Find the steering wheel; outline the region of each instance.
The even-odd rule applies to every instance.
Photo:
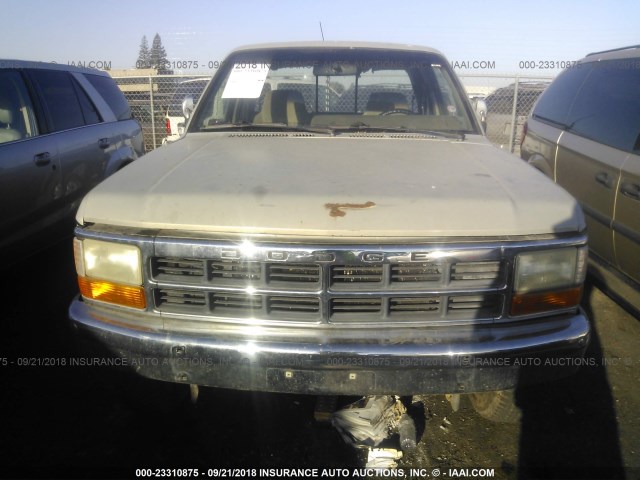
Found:
[[[413,114],[413,111],[409,109],[401,108],[397,108],[395,109],[390,110],[383,112],[382,112],[378,115],[382,116],[398,114],[402,114],[409,115]]]

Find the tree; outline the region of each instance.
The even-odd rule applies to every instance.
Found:
[[[141,69],[150,68],[151,64],[151,60],[149,48],[147,39],[145,34],[143,35],[140,46],[138,58],[136,62],[136,68]]]
[[[166,52],[162,44],[160,36],[157,32],[154,37],[150,51],[150,63],[151,67],[157,69],[159,73],[172,73],[169,69],[169,64]]]

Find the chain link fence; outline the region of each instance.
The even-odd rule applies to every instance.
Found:
[[[538,98],[554,77],[480,74],[458,74],[477,113],[484,126],[488,139],[497,146],[518,155],[524,122]],[[130,103],[133,114],[141,124],[147,151],[153,150],[167,141],[177,139],[184,129],[184,119],[182,115],[183,102],[189,97],[196,104],[211,75],[154,75],[150,73],[131,76],[112,76]],[[336,84],[321,85],[319,109],[330,111],[340,111],[345,103],[353,104],[347,97],[352,93],[347,89],[335,88]],[[315,85],[283,81],[276,88],[297,88],[303,94],[308,111],[315,108]],[[358,94],[358,107],[362,111],[367,95]],[[392,85],[397,92],[399,85]]]
[[[167,137],[178,138],[177,123],[184,122],[182,115],[182,103],[185,97],[189,96],[193,98],[195,103],[202,91],[198,84],[190,82],[195,79],[199,79],[201,84],[206,84],[212,75],[155,75],[150,73],[145,75],[140,74],[124,76],[113,75],[114,79],[129,102],[133,116],[141,123],[146,150],[150,151],[162,145]],[[186,89],[183,85],[189,85]]]

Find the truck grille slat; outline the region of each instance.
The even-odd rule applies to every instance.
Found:
[[[188,276],[195,277],[201,277],[204,275],[205,269],[203,260],[192,259],[166,258],[164,259],[159,259],[156,263],[156,275]]]
[[[465,313],[474,312],[486,315],[496,315],[502,309],[501,298],[499,295],[488,295],[478,296],[468,295],[462,296],[450,296],[447,307],[449,312],[456,313]]]
[[[501,265],[500,262],[463,262],[452,265],[451,277],[452,281],[457,281],[474,280],[479,281],[483,280],[488,281],[497,281],[501,279],[502,275]]]
[[[310,297],[295,297],[273,296],[269,298],[268,307],[270,312],[278,311],[285,312],[305,312],[318,313],[320,310],[320,303],[318,298]]]
[[[423,263],[419,264],[403,264],[393,265],[391,268],[391,282],[437,282],[441,280],[442,274],[442,270],[441,266],[431,263]]]
[[[220,278],[238,280],[256,280],[260,279],[261,273],[260,263],[256,262],[243,262],[236,260],[211,261],[211,274],[212,278]]]
[[[341,265],[332,267],[332,283],[359,283],[380,282],[382,281],[383,269],[381,265],[371,266],[361,265]]]
[[[159,291],[159,301],[164,304],[183,305],[187,305],[204,306],[206,303],[205,292],[198,292],[175,290],[164,289]]]
[[[337,298],[332,300],[331,307],[332,314],[347,313],[375,313],[381,311],[382,301],[380,298]]]
[[[320,276],[320,269],[318,265],[309,264],[305,265],[268,264],[268,281],[295,282],[302,282],[315,283],[319,282]]]
[[[439,311],[440,305],[440,301],[439,297],[400,297],[396,298],[391,298],[389,304],[390,314],[408,312],[412,313],[415,312],[435,312]]]
[[[262,308],[262,298],[258,295],[237,294],[217,293],[212,294],[212,307],[215,311],[216,308],[233,308],[254,310]]]

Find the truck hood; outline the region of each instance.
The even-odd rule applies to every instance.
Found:
[[[582,212],[573,198],[550,180],[518,158],[491,146],[483,137],[469,136],[463,141],[404,135],[391,136],[376,134],[317,136],[289,133],[241,133],[196,133],[151,152],[104,181],[84,198],[77,215],[79,224],[93,223],[152,229],[201,232],[329,237],[379,237],[408,238],[476,236],[518,236],[582,231],[585,227]]]

